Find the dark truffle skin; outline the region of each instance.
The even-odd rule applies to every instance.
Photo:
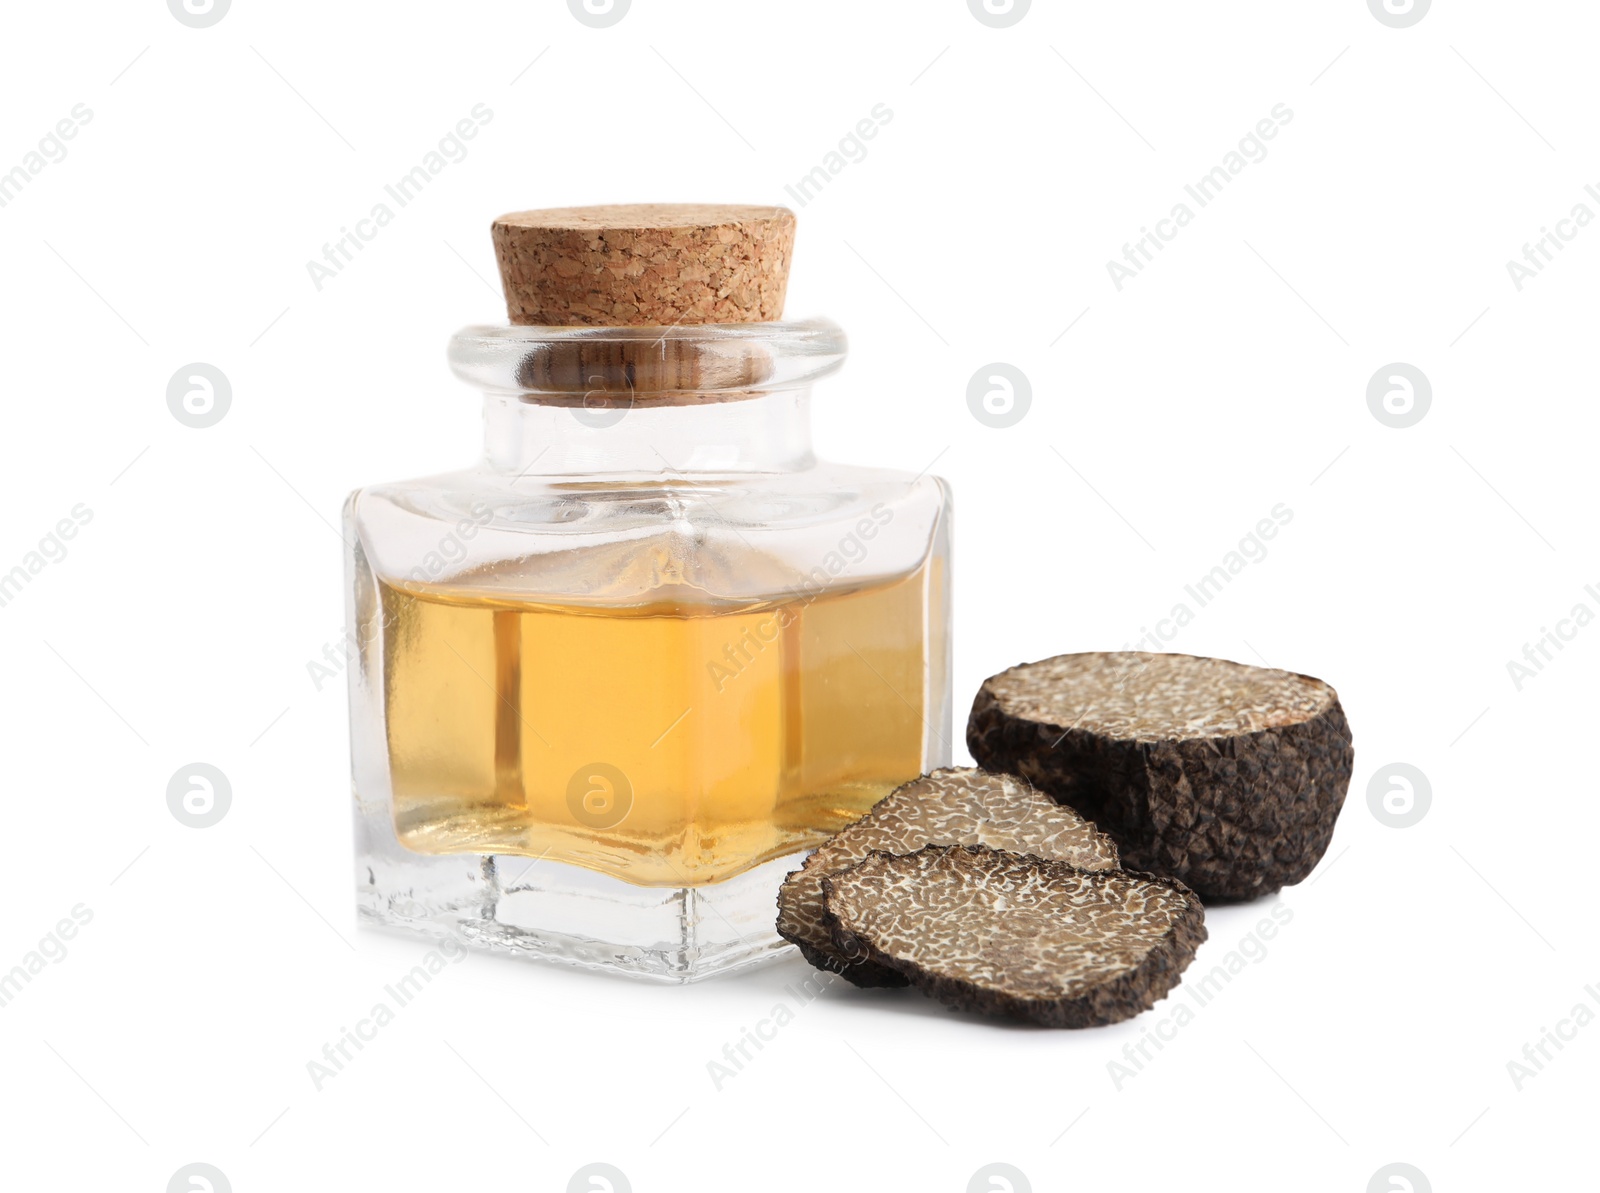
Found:
[[[1334,689],[1310,677],[1183,655],[1122,654],[1063,656],[1010,669],[981,686],[968,721],[967,743],[974,757],[985,768],[1019,774],[1058,801],[1082,813],[1116,841],[1125,867],[1180,879],[1207,901],[1246,901],[1307,878],[1327,849],[1350,781],[1354,758],[1349,727]],[[1152,677],[1171,685],[1188,670],[1197,676],[1185,699],[1202,700],[1208,687],[1283,696],[1269,709],[1219,707],[1213,716],[1197,715],[1185,727],[1164,731],[1159,717],[1130,729],[1127,713],[1113,733],[1097,729],[1101,704],[1137,705]],[[1045,686],[1045,671],[1055,675],[1058,690],[1039,700],[1030,693]],[[1214,732],[1205,729],[1208,718],[1228,727]],[[1104,701],[1114,674],[1121,687]],[[1075,677],[1063,687],[1058,680],[1064,672]],[[1072,712],[1080,704],[1093,714]]]
[[[1203,907],[1195,895],[1177,881],[1117,870],[1087,871],[1063,863],[976,846],[929,846],[902,857],[879,852],[823,881],[836,949],[897,971],[931,997],[956,1008],[1058,1028],[1084,1028],[1122,1022],[1150,1008],[1174,988],[1206,936]]]

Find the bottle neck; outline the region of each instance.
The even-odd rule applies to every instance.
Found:
[[[485,461],[494,471],[520,476],[558,476],[625,474],[653,475],[787,472],[808,468],[814,461],[810,438],[809,388],[780,391],[741,399],[680,404],[601,407],[545,404],[506,394],[486,393],[484,407]]]

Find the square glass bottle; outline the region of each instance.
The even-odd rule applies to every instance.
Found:
[[[828,321],[778,322],[794,218],[780,208],[627,207],[524,213],[495,224],[513,325],[464,329],[449,344],[454,373],[484,393],[485,458],[473,469],[359,490],[346,503],[350,615],[360,650],[350,678],[358,901],[364,921],[664,981],[686,981],[755,963],[787,949],[774,930],[776,888],[809,850],[900,783],[950,760],[949,493],[938,478],[823,463],[811,451],[808,410],[812,383],[842,365],[845,337]]]

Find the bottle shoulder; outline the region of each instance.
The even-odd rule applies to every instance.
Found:
[[[345,505],[348,517],[393,514],[448,524],[466,518],[507,531],[588,534],[604,524],[616,529],[632,523],[653,524],[665,519],[702,519],[757,529],[849,520],[882,503],[905,509],[948,506],[949,485],[937,476],[820,461],[808,469],[767,473],[668,473],[649,476],[549,476],[509,474],[482,467],[366,486],[351,493]]]
[[[779,591],[820,565],[844,567],[859,582],[912,571],[947,539],[950,505],[948,485],[931,475],[821,462],[807,469],[772,473],[672,474],[643,477],[520,477],[481,468],[370,486],[350,494],[345,513],[349,533],[379,576],[423,582],[510,588],[528,593],[590,595],[647,588],[665,575],[735,599]]]

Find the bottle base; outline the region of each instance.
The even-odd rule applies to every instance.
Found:
[[[357,856],[357,906],[363,926],[435,938],[453,936],[468,947],[678,985],[743,970],[790,955],[795,950],[776,933],[776,893],[785,875],[803,863],[804,851],[768,862],[726,881],[699,887],[669,888],[637,886],[570,864],[511,855],[482,854],[420,855],[393,846]]]

